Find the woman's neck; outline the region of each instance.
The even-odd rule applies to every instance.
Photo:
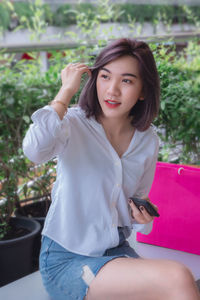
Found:
[[[110,118],[102,118],[101,117],[100,122],[103,127],[108,140],[117,153],[120,158],[121,158],[124,153],[125,153],[129,146],[135,131],[135,130],[131,123],[129,119],[124,120],[124,122],[118,119]]]
[[[128,132],[133,132],[134,130],[134,128],[131,123],[130,119],[127,118],[122,120],[123,119],[115,118],[109,118],[101,117],[100,116],[99,121],[103,127],[106,133],[107,134],[112,137],[115,137],[120,136],[127,133]]]

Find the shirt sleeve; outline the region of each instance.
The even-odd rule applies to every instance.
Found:
[[[27,132],[23,141],[23,150],[25,155],[32,161],[37,164],[43,163],[48,161],[60,154],[64,149],[64,148],[67,143],[69,136],[69,131],[70,133],[68,122],[66,118],[61,120],[56,112],[51,106],[46,106],[34,112],[31,118],[33,122],[30,126]]]
[[[143,198],[148,197],[148,196],[153,182],[157,160],[159,148],[159,140],[157,135],[154,131],[153,133],[155,145],[154,148],[154,152],[152,158],[147,164],[145,169],[144,174],[141,179],[139,186],[134,196]],[[138,232],[140,232],[147,235],[148,234],[152,231],[153,225],[153,221],[150,222],[146,224],[138,224],[135,220],[132,224],[133,229]]]
[[[147,162],[145,167],[144,172],[134,196],[139,198],[141,197],[143,198],[148,197],[153,181],[155,172],[157,159],[158,155],[159,147],[159,140],[155,132],[154,135],[154,144],[155,142],[154,148],[154,152],[151,158],[149,158]]]

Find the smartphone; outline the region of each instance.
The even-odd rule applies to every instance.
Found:
[[[143,206],[151,216],[159,217],[160,216],[158,212],[156,210],[151,204],[149,201],[143,199],[132,197],[129,198],[134,202],[134,203],[139,210],[140,210],[140,207]]]

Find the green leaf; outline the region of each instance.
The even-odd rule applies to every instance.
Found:
[[[163,101],[162,100],[160,105],[162,110],[165,110],[165,102]]]
[[[29,124],[30,122],[30,117],[26,115],[27,116],[23,116],[23,120],[27,123]]]
[[[6,98],[6,102],[9,106],[10,105],[14,104],[15,100],[12,96]]]

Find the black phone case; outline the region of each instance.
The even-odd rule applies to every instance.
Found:
[[[138,198],[132,197],[129,198],[132,200],[139,210],[140,210],[140,206],[143,206],[151,216],[159,217],[160,216],[159,214],[151,204],[146,200]]]

